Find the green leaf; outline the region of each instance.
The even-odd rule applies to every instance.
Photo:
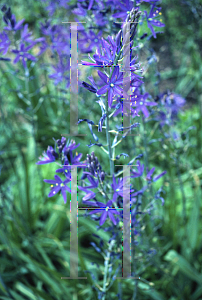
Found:
[[[158,292],[154,289],[153,288],[152,289],[150,285],[142,282],[138,282],[138,287],[141,291],[143,293],[147,295],[150,295],[151,298],[149,299],[160,300],[165,300],[165,298]]]
[[[202,274],[198,273],[194,268],[193,269],[189,262],[187,262],[187,260],[180,255],[174,250],[170,250],[165,256],[164,259],[173,263],[173,264],[178,266],[181,272],[182,272],[189,278],[199,283],[200,284],[202,284]]]
[[[17,290],[18,290],[23,294],[30,298],[30,299],[37,300],[38,300],[38,297],[35,296],[30,289],[23,284],[19,282],[17,282],[15,286]]]
[[[188,237],[190,246],[193,251],[195,249],[198,238],[198,233],[200,224],[199,224],[200,206],[200,200],[198,193],[193,202],[193,206],[192,211],[190,215],[188,226]]]

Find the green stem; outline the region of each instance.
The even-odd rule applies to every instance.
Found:
[[[114,170],[114,163],[112,159],[112,152],[110,138],[109,127],[109,123],[108,108],[108,94],[107,92],[106,105],[106,115],[107,113],[106,122],[106,136],[108,147],[109,156],[110,164],[110,172],[111,176],[113,176]]]
[[[176,161],[177,175],[179,181],[181,193],[182,194],[182,198],[183,214],[183,220],[185,226],[186,223],[186,198],[184,190],[184,186],[181,178],[181,175],[179,167],[179,161],[177,157]]]
[[[107,289],[106,287],[107,283],[107,279],[108,267],[110,258],[110,254],[113,247],[115,243],[115,240],[112,240],[109,245],[109,250],[108,248],[107,256],[105,258],[105,264],[104,275],[103,286],[102,291],[103,293],[102,300],[105,300],[106,293]]]
[[[21,152],[24,165],[25,171],[25,180],[26,196],[27,212],[27,220],[29,225],[31,225],[32,220],[31,217],[32,217],[31,212],[31,202],[30,198],[29,183],[29,176],[28,167],[28,163],[25,156],[24,149],[21,149]]]
[[[107,91],[106,102],[106,120],[106,136],[108,147],[109,156],[110,164],[110,175],[113,176],[114,170],[114,163],[112,159],[112,152],[110,139],[110,135],[109,130],[110,130],[109,125],[109,114],[108,97],[108,93]],[[108,77],[111,79],[115,66],[116,66],[119,59],[123,50],[123,47],[122,47],[118,55],[116,56],[113,67],[112,67],[110,76]]]

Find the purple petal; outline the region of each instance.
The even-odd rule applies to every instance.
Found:
[[[112,202],[115,203],[118,196],[118,193],[116,191],[113,195]]]
[[[155,102],[145,102],[144,104],[147,106],[156,106],[158,104]]]
[[[148,179],[152,177],[151,176],[154,172],[155,171],[155,167],[153,167],[148,173],[146,176]]]
[[[92,8],[94,1],[95,0],[90,0],[89,3],[88,10],[90,10]]]
[[[167,171],[165,171],[160,174],[154,177],[153,179],[154,183],[156,181],[167,173]]]
[[[64,172],[64,168],[59,168],[61,169],[58,169],[57,168],[56,173],[59,173]]]
[[[35,164],[39,165],[46,164],[53,162],[54,161],[40,161]]]
[[[153,4],[149,13],[149,14],[148,18],[152,18],[153,16],[154,11],[155,7],[155,5]],[[145,10],[145,12],[146,12],[146,11]]]
[[[104,223],[107,217],[108,213],[106,210],[102,213],[100,220],[100,225],[101,227]]]
[[[56,183],[55,180],[48,180],[44,179],[43,181],[50,184],[55,184]]]
[[[148,22],[154,26],[160,27],[164,27],[166,25],[161,22],[156,20],[154,21],[150,21]]]
[[[113,176],[113,186],[114,190],[116,186],[116,180],[114,174]]]
[[[111,108],[113,100],[112,95],[113,97],[113,90],[114,89],[110,88],[108,94],[108,102],[109,108]]]
[[[92,185],[92,186],[97,187],[98,186],[98,182],[96,182],[92,176],[88,176],[87,175],[88,179]]]
[[[100,95],[105,94],[109,88],[109,87],[110,86],[106,85],[104,86],[97,91],[97,94]]]
[[[13,62],[14,64],[18,62],[20,59],[20,55],[17,55]]]
[[[51,191],[48,196],[48,197],[52,197],[60,191],[61,187],[59,186],[55,186],[57,187],[53,187]]]
[[[69,192],[70,193],[71,193],[71,189],[67,186],[66,185],[62,187],[62,191],[63,189]]]
[[[109,209],[108,213],[109,217],[115,226],[117,223],[115,218]]]
[[[112,204],[112,200],[110,200],[106,203],[106,207],[113,205]]]
[[[20,29],[21,24],[22,25],[25,20],[23,19],[17,23],[15,27],[15,31],[16,30]]]
[[[62,182],[61,178],[57,175],[54,176],[54,177],[57,183],[62,183]]]
[[[88,200],[93,199],[96,195],[94,192],[90,191],[89,192],[86,196],[85,196],[81,199],[85,201],[86,200]]]
[[[156,34],[153,28],[150,24],[150,22],[148,22],[148,26],[151,31],[154,38],[156,38]]]
[[[98,74],[101,79],[107,84],[109,79],[107,76],[100,71],[98,71]]]
[[[119,67],[115,67],[111,78],[111,82],[114,82],[116,78],[115,76],[119,77],[118,76],[119,71]]]
[[[115,83],[117,84],[115,85],[123,85],[123,78],[118,79]]]
[[[141,109],[146,118],[150,117],[149,116],[149,112],[146,107],[147,106],[142,106]]]
[[[123,94],[123,89],[121,88],[117,85],[115,85],[114,87],[114,91],[115,90],[117,94],[122,96]],[[128,96],[128,95],[127,94],[127,96]]]
[[[63,197],[65,205],[67,201],[67,197],[66,192],[63,188],[61,191],[61,193]]]

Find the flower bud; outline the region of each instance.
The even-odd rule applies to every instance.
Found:
[[[91,162],[91,164],[90,164],[93,170],[95,170],[95,162],[93,162],[95,161]]]
[[[105,177],[105,172],[103,170],[100,175],[101,182],[102,181],[104,181]]]
[[[66,143],[66,138],[64,137],[62,137],[61,141],[62,145],[64,145],[65,147]]]
[[[89,172],[93,175],[94,175],[94,171],[92,167],[90,165],[89,168]]]
[[[60,154],[62,152],[63,148],[63,146],[61,144],[58,148]]]
[[[95,159],[95,155],[93,151],[91,154],[91,159],[94,160]]]
[[[6,12],[7,10],[7,6],[4,4],[1,9],[2,12]]]
[[[87,160],[90,164],[91,160],[91,157],[88,153],[87,155]]]
[[[121,47],[121,43],[122,31],[120,30],[116,36],[116,43],[117,49],[117,53],[119,53]]]
[[[59,138],[57,141],[56,141],[58,146],[62,145],[61,144],[61,142]]]
[[[98,158],[96,156],[94,162],[95,160],[95,166],[98,166],[99,162],[98,163]]]

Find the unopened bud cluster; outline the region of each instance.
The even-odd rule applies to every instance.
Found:
[[[66,138],[64,137],[62,137],[61,140],[59,139],[56,141],[58,148],[59,153],[62,153],[63,148],[66,146]]]
[[[87,167],[89,172],[94,176],[98,175],[103,182],[105,177],[105,172],[103,171],[101,166],[99,162],[97,157],[95,155],[93,151],[90,156],[88,153],[87,156]]]
[[[132,41],[136,33],[137,29],[138,22],[140,17],[141,13],[138,8],[134,8],[134,6],[128,15],[126,21],[125,21],[126,23],[129,22],[131,23],[131,30],[130,34],[131,36],[130,38]]]
[[[58,154],[52,147],[48,146],[48,151],[50,151],[53,156],[57,159],[58,158]]]

